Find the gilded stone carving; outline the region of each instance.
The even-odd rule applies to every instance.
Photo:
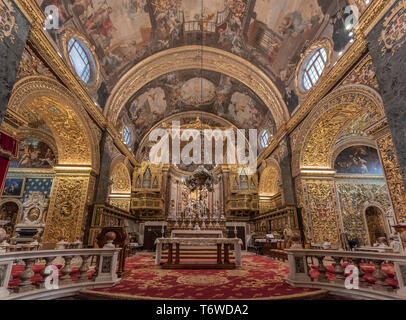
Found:
[[[339,240],[339,224],[335,195],[334,182],[329,180],[303,180],[304,207],[304,211],[302,215],[304,223],[307,227],[305,231],[307,237],[316,243],[323,243],[324,239],[328,239],[329,242],[333,244],[337,244]]]
[[[46,76],[54,79],[54,74],[46,67],[42,61],[34,52],[31,48],[27,45],[24,50],[22,56],[19,67],[19,70],[17,75],[17,79],[21,79],[28,76],[36,76],[34,75],[42,76]]]
[[[97,148],[94,135],[87,124],[88,118],[75,97],[70,94],[66,89],[57,82],[49,78],[36,76],[23,78],[15,85],[9,105],[10,110],[20,115],[25,110],[35,110],[45,122],[51,131],[58,147],[59,164],[92,165],[98,171],[99,161],[99,153],[96,152]]]
[[[66,241],[74,241],[76,237],[82,235],[82,227],[83,221],[86,217],[86,203],[88,192],[89,182],[90,176],[56,176],[55,178],[46,222],[46,226],[44,232],[44,242],[58,242],[63,236]]]
[[[260,179],[259,188],[259,192],[258,192],[260,196],[273,196],[279,193],[280,192],[280,188],[279,187],[281,183],[281,179],[279,170],[275,167],[274,166],[270,166],[265,169],[261,175]]]
[[[59,145],[59,164],[70,164],[91,165],[91,154],[90,143],[84,127],[78,118],[77,114],[73,110],[69,109],[65,106],[60,106],[59,101],[46,97],[34,99],[27,107],[38,111],[48,124],[55,137],[56,140]],[[59,109],[50,110],[48,106],[53,106]]]
[[[130,194],[131,192],[131,178],[127,168],[123,163],[117,163],[112,170],[111,175],[110,177],[113,182],[112,186],[111,187],[111,193],[114,194]]]
[[[356,68],[352,71],[348,77],[344,80],[343,85],[352,84],[363,84],[371,87],[377,90],[379,89],[379,85],[376,78],[375,70],[371,56],[367,55]]]
[[[343,125],[349,121],[353,117],[359,113],[360,109],[357,105],[347,105],[338,107],[322,116],[312,129],[305,142],[301,164],[302,167],[320,167],[324,168],[328,167],[328,151],[336,140],[336,136]]]
[[[391,136],[388,132],[388,134],[384,136],[377,139],[377,142],[384,170],[390,195],[398,223],[406,223],[406,189],[404,185],[397,158]]]
[[[338,182],[336,183],[337,195],[340,205],[340,210],[343,229],[349,239],[357,238],[365,245],[373,245],[371,244],[367,235],[367,227],[365,219],[365,211],[368,206],[375,206],[381,208],[384,214],[388,212],[392,209],[390,202],[387,189],[384,181],[374,181],[367,183],[355,180],[352,181]]]
[[[110,205],[115,206],[113,207],[119,208],[121,209],[129,212],[130,211],[130,207],[131,201],[130,203],[130,198],[110,198],[109,201]]]
[[[304,122],[300,129],[297,133],[297,137],[306,137],[302,140],[296,140],[295,148],[301,150],[300,154],[294,153],[292,159],[293,172],[297,173],[299,168],[308,167],[315,167],[328,168],[330,165],[329,158],[333,144],[337,141],[337,136],[344,126],[361,113],[368,113],[368,121],[372,123],[377,121],[384,116],[383,105],[380,95],[374,90],[368,87],[361,85],[351,85],[338,88],[322,100],[313,110]]]

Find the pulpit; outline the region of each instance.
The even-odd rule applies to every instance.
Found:
[[[101,232],[97,237],[97,243],[100,248],[103,248],[106,243],[107,243],[106,234],[110,232],[114,232],[117,236],[113,242],[116,248],[121,248],[118,259],[118,268],[117,273],[120,278],[125,269],[125,261],[129,254],[129,245],[130,239],[127,233],[123,227],[104,227]]]

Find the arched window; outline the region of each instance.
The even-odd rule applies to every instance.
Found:
[[[260,145],[261,149],[262,149],[268,146],[270,138],[269,133],[267,130],[262,130],[260,134]]]
[[[325,48],[319,48],[312,52],[306,60],[304,61],[302,69],[302,90],[306,91],[310,90],[319,80],[326,66],[327,62],[327,52]]]
[[[82,80],[84,83],[88,84],[91,78],[92,74],[92,64],[93,58],[89,50],[83,42],[75,38],[70,38],[68,45],[68,52],[71,63],[77,74]]]
[[[130,146],[132,141],[132,130],[130,126],[125,126],[123,129],[122,138],[123,142],[128,146]]]

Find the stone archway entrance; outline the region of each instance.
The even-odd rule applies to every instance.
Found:
[[[373,245],[379,237],[384,237],[388,240],[388,236],[387,229],[385,226],[385,221],[383,212],[379,208],[374,206],[371,206],[366,209],[365,214],[367,230],[368,230],[369,238],[371,245]]]

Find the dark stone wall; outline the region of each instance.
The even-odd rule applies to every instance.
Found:
[[[96,180],[96,185],[95,189],[94,202],[97,203],[103,203],[107,202],[108,194],[109,196],[110,176],[109,178],[110,173],[110,169],[113,157],[111,149],[114,144],[110,136],[107,131],[104,131],[100,144],[100,156],[101,162],[99,175]]]
[[[281,176],[283,189],[283,197],[285,205],[295,205],[296,201],[294,183],[292,176],[291,163],[292,156],[290,144],[290,140],[286,137],[281,141],[280,147],[285,149],[280,159],[279,163],[281,172]]]
[[[13,0],[9,0],[5,1],[1,0],[2,4],[0,6],[0,13],[2,21],[0,25],[0,124],[2,123],[6,112],[9,100],[11,96],[12,89],[15,83],[21,57],[29,34],[30,24]],[[12,34],[8,34],[10,29]],[[11,8],[7,6],[11,4]]]
[[[400,36],[393,43],[393,47],[388,47],[383,40],[388,38],[388,34],[383,33],[389,26],[384,24],[394,20],[395,19],[388,20],[386,19],[399,10],[399,1],[397,1],[388,12],[372,30],[367,37],[369,49],[371,54],[376,71],[376,75],[380,88],[385,110],[392,136],[395,148],[404,182],[406,185],[406,33],[402,35],[400,30]],[[398,11],[398,15],[406,15],[406,9]]]

